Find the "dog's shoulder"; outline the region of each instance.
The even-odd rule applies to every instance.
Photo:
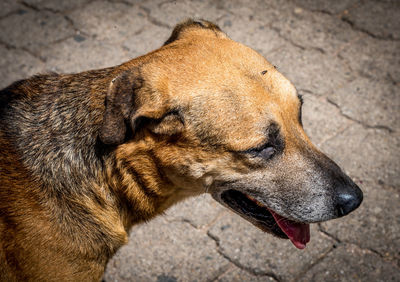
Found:
[[[73,74],[59,74],[53,73],[34,76],[28,79],[18,81],[0,91],[0,139],[10,145],[4,154],[12,154],[22,162],[37,178],[41,179],[50,186],[55,187],[61,186],[59,182],[68,183],[72,181],[68,171],[81,171],[89,175],[98,163],[95,152],[98,128],[101,121],[105,95],[109,82],[112,78],[111,69],[102,69]],[[60,175],[58,180],[52,175]]]
[[[1,121],[3,122],[10,116],[9,114],[19,108],[21,103],[29,103],[28,101],[40,95],[49,83],[50,82],[56,82],[59,75],[55,73],[50,73],[48,74],[36,75],[31,77],[27,79],[23,79],[15,82],[5,88],[0,90],[0,113]]]

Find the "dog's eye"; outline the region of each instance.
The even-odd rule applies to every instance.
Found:
[[[274,155],[276,151],[275,152],[275,148],[271,147],[267,147],[265,148],[261,151],[259,153],[260,157],[261,157],[265,159],[269,159]]]
[[[254,158],[261,158],[265,160],[269,160],[277,154],[282,153],[284,149],[284,142],[281,136],[279,126],[275,123],[271,123],[267,130],[267,135],[268,137],[264,144],[259,144],[261,145],[243,152]]]
[[[273,156],[276,152],[276,149],[272,146],[269,144],[265,144],[265,145],[259,148],[252,149],[248,151],[247,152],[253,157],[259,157],[264,159],[267,160],[273,157]]]

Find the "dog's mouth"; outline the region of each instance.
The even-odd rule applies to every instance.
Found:
[[[230,189],[225,191],[221,194],[221,200],[225,203],[232,209],[264,231],[271,233],[281,238],[288,239],[299,249],[304,249],[310,240],[310,229],[309,224],[296,222],[281,216],[252,197],[239,191]]]

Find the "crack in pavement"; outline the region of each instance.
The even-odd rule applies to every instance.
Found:
[[[352,126],[355,122],[351,120],[347,119],[346,120],[346,124],[342,125],[340,128],[328,135],[323,137],[323,139],[317,143],[315,144],[319,147],[320,147],[325,143],[330,140],[336,137],[340,134],[342,133]],[[316,94],[309,90],[305,89],[298,89],[298,93],[300,93],[306,97],[309,95],[313,97],[317,100],[321,102],[325,102],[326,101],[326,97],[325,96]],[[338,113],[339,111],[336,106],[335,108]]]
[[[362,33],[368,36],[379,40],[392,41],[400,41],[400,39],[397,39],[390,36],[386,37],[387,36],[380,36],[373,33],[356,25],[353,21],[345,17],[348,13],[348,11],[356,7],[360,3],[354,3],[354,4],[347,7],[342,10],[341,12],[335,13],[322,9],[311,9],[303,6],[299,7],[309,12],[314,13],[320,13],[334,17],[350,25],[351,28],[355,31],[361,32]],[[294,1],[290,1],[293,5],[297,6],[296,2]]]
[[[318,227],[318,231],[325,236],[336,242],[337,246],[332,247],[335,249],[338,246],[344,244],[356,246],[358,249],[374,254],[378,256],[385,261],[387,261],[391,263],[393,263],[397,260],[396,257],[390,256],[391,255],[386,255],[386,256],[380,252],[374,249],[361,246],[353,242],[352,242],[345,240],[341,240],[337,237],[325,230],[321,224],[319,222]],[[398,265],[395,266],[399,267]]]
[[[15,9],[17,10],[13,10],[8,13],[4,15],[0,16],[0,21],[7,18],[8,17],[24,12],[24,10],[22,9]]]
[[[47,12],[55,14],[63,17],[67,23],[67,28],[70,28],[72,30],[72,34],[53,41],[49,42],[48,46],[50,46],[61,43],[77,35],[82,35],[87,37],[91,36],[77,28],[73,20],[64,12],[45,7],[44,8],[40,8],[34,5],[28,3],[24,1],[18,2],[23,6],[37,13],[42,12]],[[0,41],[0,43],[5,46],[9,46],[8,50],[9,49],[13,49],[25,51],[37,59],[44,63],[46,62],[46,59],[25,47],[17,47]],[[68,11],[72,11],[86,6],[93,2],[97,0],[93,0],[85,3]],[[43,49],[47,49],[44,46]]]
[[[270,29],[276,32],[278,36],[279,37],[293,46],[298,48],[304,51],[305,50],[317,51],[317,52],[322,54],[326,54],[325,50],[319,47],[304,46],[300,44],[295,42],[291,39],[283,35],[280,29],[276,27],[270,26]]]
[[[312,270],[312,268],[320,263],[325,259],[327,255],[334,251],[340,245],[344,245],[353,246],[357,248],[362,251],[376,255],[381,259],[384,261],[388,262],[395,266],[395,267],[400,268],[400,267],[397,263],[396,265],[397,260],[395,257],[389,256],[385,256],[379,252],[375,250],[370,248],[366,248],[355,243],[344,240],[341,240],[324,229],[320,223],[318,225],[318,230],[322,235],[327,237],[335,242],[335,244],[322,255],[316,259],[317,260],[309,265],[309,267],[304,271],[303,271],[293,279],[293,281],[297,281],[298,280],[302,277],[307,274],[308,271]]]
[[[228,264],[220,269],[219,273],[218,273],[212,278],[207,281],[211,282],[218,281],[226,275],[231,272],[235,269],[235,267],[233,263],[229,262]]]
[[[39,8],[23,1],[22,0],[21,4],[35,11],[36,12],[43,12],[43,11],[52,13],[58,15],[62,16],[67,22],[70,28],[72,28],[75,33],[82,34],[86,36],[90,35],[86,33],[77,28],[74,22],[65,12],[66,11],[63,12],[49,8]],[[69,10],[69,12],[74,10],[83,8],[93,2],[95,2],[95,0],[86,3],[81,6],[76,7],[73,9]],[[70,38],[73,36],[68,36],[68,37],[64,39],[60,39],[51,43],[51,44],[58,43],[65,40],[66,39]]]
[[[302,277],[315,266],[317,265],[324,260],[325,257],[333,251],[336,247],[334,244],[332,247],[328,249],[320,256],[313,262],[310,263],[312,264],[306,265],[308,266],[292,279],[292,281],[297,281]]]
[[[160,21],[152,16],[151,15],[151,10],[148,8],[142,5],[138,6],[143,10],[148,21],[153,24],[159,27],[162,27],[170,29],[174,26],[167,24],[166,24],[161,21]]]
[[[340,239],[327,232],[322,226],[321,223],[318,223],[318,231],[332,240],[338,244],[340,244],[343,242]]]
[[[347,18],[341,17],[340,19],[344,22],[348,23],[353,29],[353,30],[361,32],[375,39],[389,41],[400,41],[400,39],[393,38],[392,36],[384,37],[386,36],[381,36],[374,34],[371,32],[367,30],[357,26],[354,22]]]
[[[18,2],[20,3],[20,4],[33,10],[38,11],[48,11],[54,13],[59,13],[61,14],[68,13],[75,10],[80,9],[81,9],[94,2],[96,2],[99,0],[89,0],[80,5],[78,5],[70,9],[62,10],[64,11],[57,10],[47,7],[45,7],[41,8],[34,4],[27,3],[27,2],[23,0]]]
[[[113,4],[117,3],[124,4],[128,6],[133,7],[134,5],[134,4],[128,1],[122,0],[104,0],[107,2]]]
[[[67,15],[60,13],[68,23],[70,26],[75,32],[75,34],[80,34],[88,37],[91,35],[81,30],[77,27],[76,27],[75,23],[72,18],[71,18]]]
[[[346,64],[346,65],[351,71],[356,73],[360,78],[375,79],[377,78],[377,77],[368,73],[363,71],[363,69],[359,69],[356,67],[352,67],[348,59],[344,57],[343,56],[340,52],[344,50],[345,49],[341,49],[336,55],[342,62]],[[398,81],[394,78],[390,72],[385,69],[381,69],[379,66],[379,70],[383,72],[385,74],[381,76],[378,76],[378,79],[380,78],[385,81],[390,83],[396,86],[398,86],[398,85],[400,81]],[[363,38],[364,37],[359,37],[358,40],[354,41],[354,43]],[[349,46],[351,45],[346,45]]]
[[[35,6],[25,2],[26,1],[20,1],[19,3],[24,6],[32,10],[36,11],[40,11],[40,9]]]
[[[338,58],[343,60],[346,61],[346,59],[341,56],[340,53],[347,48],[358,41],[366,37],[366,35],[361,35],[359,36],[358,36],[348,42],[346,42],[339,46],[333,55],[334,56],[336,57],[337,56]],[[352,70],[350,66],[348,67]]]
[[[346,124],[341,127],[336,131],[334,133],[323,138],[317,145],[320,147],[327,142],[333,139],[339,135],[344,132],[351,127],[354,123],[353,121],[349,120],[347,120],[347,124]]]
[[[333,105],[338,109],[340,114],[345,118],[352,121],[357,123],[358,124],[359,124],[365,128],[370,129],[374,129],[387,131],[388,133],[392,133],[396,132],[396,131],[389,127],[384,125],[370,125],[362,121],[356,119],[344,113],[339,105],[327,97],[326,100],[329,103]]]
[[[282,279],[279,278],[276,274],[272,272],[258,271],[253,269],[249,267],[243,266],[241,263],[230,257],[221,250],[220,241],[219,237],[212,235],[209,231],[206,233],[208,237],[215,241],[217,248],[217,252],[226,259],[234,265],[239,268],[255,276],[260,277],[264,277],[263,276],[272,278],[278,282],[280,282]]]
[[[33,57],[41,62],[41,63],[45,63],[45,59],[44,61],[39,55],[28,49],[24,47],[18,47],[4,42],[0,40],[0,45],[3,45],[6,49],[10,50],[14,50],[26,52],[27,53]]]
[[[208,229],[212,227],[215,223],[216,222],[223,216],[228,213],[230,212],[227,210],[223,210],[217,214],[213,220],[212,220],[207,224],[202,227],[201,226],[201,230],[203,230],[206,234],[208,230]]]

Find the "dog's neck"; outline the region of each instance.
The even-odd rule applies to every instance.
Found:
[[[129,152],[124,151],[124,144],[117,147],[110,147],[101,143],[98,136],[104,113],[104,102],[110,81],[114,76],[111,68],[75,75],[61,75],[53,74],[34,77],[28,80],[20,81],[1,91],[0,96],[0,118],[6,122],[0,125],[0,134],[3,148],[7,148],[7,156],[0,158],[1,166],[8,167],[8,172],[16,172],[4,176],[5,180],[12,178],[28,179],[24,185],[5,186],[4,191],[11,195],[21,193],[25,194],[29,207],[22,202],[15,204],[23,220],[32,215],[36,218],[25,230],[27,234],[31,234],[40,245],[48,244],[46,237],[37,234],[49,233],[53,244],[63,245],[72,258],[81,256],[85,261],[95,261],[100,270],[107,261],[123,244],[127,243],[129,229],[135,224],[146,221],[160,214],[175,203],[190,195],[176,188],[157,165],[157,160],[150,150],[140,150],[140,146],[129,146]]]
[[[168,177],[162,167],[159,166],[159,161],[152,151],[148,149],[140,143],[134,144],[132,140],[131,144],[121,145],[106,157],[105,166],[106,166],[104,178],[108,186],[119,202],[119,206],[125,208],[122,214],[124,225],[128,230],[132,225],[146,221],[162,213],[174,204],[192,195],[187,194],[183,190],[176,187]]]
[[[95,150],[98,129],[104,107],[104,100],[107,89],[107,81],[102,81],[111,70],[106,70],[87,72],[80,75],[61,75],[53,74],[33,77],[29,80],[17,82],[5,90],[10,98],[5,114],[9,121],[7,131],[12,138],[16,150],[20,152],[21,160],[31,171],[34,176],[43,183],[43,188],[49,189],[48,194],[57,193],[64,195],[71,193],[78,193],[86,183],[97,177],[96,172],[102,166]],[[98,101],[92,101],[95,97]]]
[[[62,228],[61,232],[68,234],[71,238],[92,249],[99,248],[99,253],[107,253],[111,256],[122,244],[126,243],[128,230],[134,224],[148,220],[161,213],[173,204],[187,196],[179,193],[156,165],[156,161],[149,151],[139,150],[123,153],[124,147],[110,148],[99,142],[98,135],[104,111],[104,101],[110,79],[112,68],[78,75],[53,75],[39,76],[27,81],[23,81],[14,85],[7,90],[11,93],[24,93],[23,88],[30,87],[29,93],[37,94],[10,102],[9,119],[13,119],[6,131],[12,132],[14,146],[20,153],[22,165],[30,168],[32,174],[40,184],[33,189],[41,189],[40,196],[48,198],[40,200],[48,209],[52,209],[51,216]],[[73,91],[69,87],[77,84],[81,85],[81,89]],[[86,226],[92,226],[90,235],[85,230]],[[87,238],[77,237],[73,234],[85,234]],[[80,105],[74,109],[70,105]],[[13,103],[18,103],[18,106],[13,107]],[[25,119],[23,123],[19,119]],[[128,146],[133,150],[134,146]],[[82,218],[82,214],[88,215]]]

